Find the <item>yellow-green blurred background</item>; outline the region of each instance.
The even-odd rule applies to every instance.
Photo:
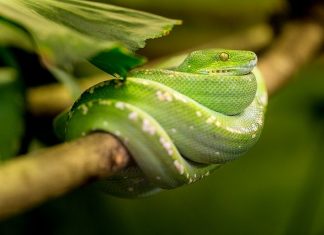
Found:
[[[263,134],[255,147],[247,154],[240,159],[226,165],[206,179],[195,184],[159,194],[148,198],[127,200],[115,198],[101,193],[91,186],[84,187],[62,197],[51,201],[22,215],[0,222],[0,234],[57,234],[62,235],[81,234],[137,234],[141,235],[162,234],[288,234],[324,234],[324,140],[324,56],[299,70],[289,84],[270,98]],[[139,52],[151,58],[164,56],[202,45],[225,37],[255,25],[268,22],[273,12],[279,11],[283,12],[287,11],[287,3],[280,0],[228,0],[224,1],[194,0],[181,1],[116,0],[108,2],[115,4],[143,10],[169,17],[183,19],[183,25],[175,28],[169,36],[154,40],[149,40],[147,47]]]

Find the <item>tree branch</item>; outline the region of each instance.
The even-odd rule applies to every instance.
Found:
[[[271,95],[277,91],[286,84],[293,77],[292,75],[299,69],[310,61],[316,54],[322,45],[324,34],[323,25],[313,21],[303,22],[299,21],[290,23],[285,26],[282,34],[274,43],[270,50],[261,57],[258,67],[263,75],[268,89],[269,95]]]
[[[33,115],[38,116],[53,116],[59,113],[63,110],[73,104],[73,99],[71,93],[67,87],[59,83],[55,83],[57,84],[53,84],[37,87],[29,88],[26,95],[27,97],[27,108]],[[105,73],[103,73],[96,76],[90,78],[84,79],[79,79],[79,85],[81,90],[85,90],[90,87],[98,83],[106,80],[111,79],[111,76]]]
[[[69,191],[92,180],[104,178],[113,174],[127,166],[130,161],[130,158],[126,150],[117,139],[108,134],[102,133],[95,133],[77,140],[52,147],[20,157],[4,163],[0,165],[0,219],[4,218],[23,211],[51,198],[60,196]]]
[[[92,179],[97,179],[111,175],[127,166],[130,160],[126,150],[116,139],[108,134],[102,134],[96,133],[72,142],[45,149],[41,151],[29,154],[0,165],[0,219],[4,218],[23,211],[49,199],[63,194],[87,182]],[[265,79],[269,89],[269,93],[272,94],[283,86],[299,68],[311,60],[315,52],[322,45],[323,39],[323,28],[319,23],[308,21],[310,22],[297,22],[289,23],[284,29],[283,33],[273,44],[265,55],[261,57],[259,64],[259,68]]]

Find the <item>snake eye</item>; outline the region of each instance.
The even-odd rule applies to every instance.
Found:
[[[227,61],[229,58],[229,54],[225,52],[221,52],[219,55],[219,59],[222,61]]]

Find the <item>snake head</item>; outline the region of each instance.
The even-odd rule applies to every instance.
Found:
[[[256,65],[257,61],[257,57],[255,53],[251,51],[234,50],[222,49],[205,49],[192,52],[187,57],[178,68],[177,71],[210,75],[212,74],[233,75],[242,75],[250,73]]]

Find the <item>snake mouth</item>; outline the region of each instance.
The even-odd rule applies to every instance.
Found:
[[[210,74],[225,75],[245,75],[250,73],[256,65],[257,63],[257,59],[256,59],[249,61],[249,62],[239,66],[231,66],[223,67],[215,69],[205,69],[198,72],[202,74],[207,74],[212,75]]]

